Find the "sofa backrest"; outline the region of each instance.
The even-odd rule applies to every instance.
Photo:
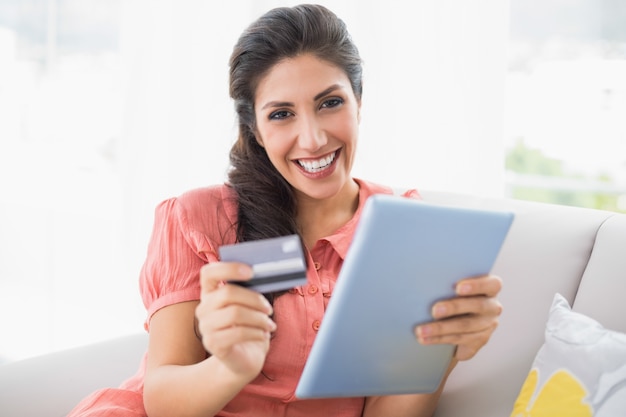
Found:
[[[517,215],[492,272],[503,278],[503,289],[499,298],[504,307],[499,326],[489,343],[470,361],[460,363],[449,378],[436,417],[466,416],[495,417],[509,416],[522,384],[528,373],[533,360],[544,339],[544,330],[550,306],[555,293],[561,293],[572,305],[575,299],[580,310],[598,314],[598,320],[607,317],[617,301],[610,287],[620,280],[617,274],[602,273],[600,279],[595,271],[602,271],[623,265],[624,257],[614,251],[614,242],[621,238],[614,236],[612,222],[619,222],[621,227],[626,216],[603,211],[514,200],[482,198],[442,192],[422,191],[423,201],[447,205],[513,211]],[[597,297],[612,292],[613,299],[610,306]],[[623,325],[626,303],[621,302],[621,320]],[[600,289],[596,285],[597,280],[604,280]],[[618,221],[609,219],[616,216],[622,219]],[[622,273],[621,282],[622,289],[625,281]],[[584,286],[578,289],[584,276]],[[595,241],[604,239],[606,244]],[[626,248],[623,242],[619,247]]]
[[[144,332],[70,349],[0,365],[0,416],[5,417],[64,417],[82,399],[92,392],[105,387],[115,387],[135,373],[139,367],[147,345],[147,334]]]
[[[609,328],[626,332],[626,303],[623,299],[626,289],[626,215],[594,210],[511,200],[493,199],[441,192],[421,191],[424,201],[446,205],[514,211],[516,218],[492,272],[502,277],[504,284],[500,299],[504,307],[499,326],[489,343],[470,361],[460,363],[450,377],[435,416],[440,417],[506,417],[510,415],[515,400],[544,337],[544,329],[553,296],[557,291],[566,297],[574,309],[590,316]],[[147,344],[146,334],[138,334],[83,349],[61,352],[0,367],[0,415],[41,416],[61,416],[92,390],[106,386],[115,386],[135,372]]]

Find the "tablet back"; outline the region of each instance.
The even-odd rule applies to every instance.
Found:
[[[432,392],[438,388],[454,352],[453,345],[422,345],[417,342],[414,330],[417,324],[432,321],[431,308],[435,301],[455,296],[454,283],[460,279],[489,273],[507,233],[513,218],[513,213],[440,206],[398,196],[376,195],[369,198],[364,207],[361,218],[337,281],[333,294],[296,390],[296,396],[300,398],[343,397]]]

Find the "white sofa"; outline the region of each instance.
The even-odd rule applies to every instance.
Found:
[[[447,383],[436,417],[498,417],[509,416],[518,393],[544,337],[544,328],[553,297],[558,291],[568,300],[574,309],[595,319],[608,328],[626,333],[626,215],[603,211],[501,199],[489,199],[442,192],[423,191],[425,201],[449,205],[511,210],[517,214],[493,272],[503,278],[504,284],[500,299],[504,307],[499,326],[491,341],[473,360],[459,364]],[[0,415],[7,417],[62,417],[84,396],[98,388],[117,385],[136,371],[147,342],[147,335],[139,333],[103,343],[0,366]]]

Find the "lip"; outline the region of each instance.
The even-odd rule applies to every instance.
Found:
[[[334,151],[332,151],[314,158],[299,158],[291,160],[301,173],[308,178],[315,179],[319,179],[324,178],[332,174],[335,170],[337,162],[341,153],[341,148],[339,148]],[[322,158],[327,157],[335,152],[335,156],[329,167],[319,172],[309,172],[304,169],[298,161],[313,161],[318,160]]]

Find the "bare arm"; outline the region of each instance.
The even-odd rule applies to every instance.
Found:
[[[267,315],[272,311],[262,296],[244,288],[232,285],[219,286],[219,282],[225,277],[238,277],[237,267],[231,264],[217,263],[201,271],[202,288],[201,301],[173,304],[160,310],[151,318],[147,368],[144,387],[144,405],[149,417],[172,416],[186,417],[199,416],[214,416],[248,383],[259,374],[269,347],[269,333],[275,327]],[[194,317],[198,318],[198,328],[202,336],[202,342],[198,339],[194,326]]]

